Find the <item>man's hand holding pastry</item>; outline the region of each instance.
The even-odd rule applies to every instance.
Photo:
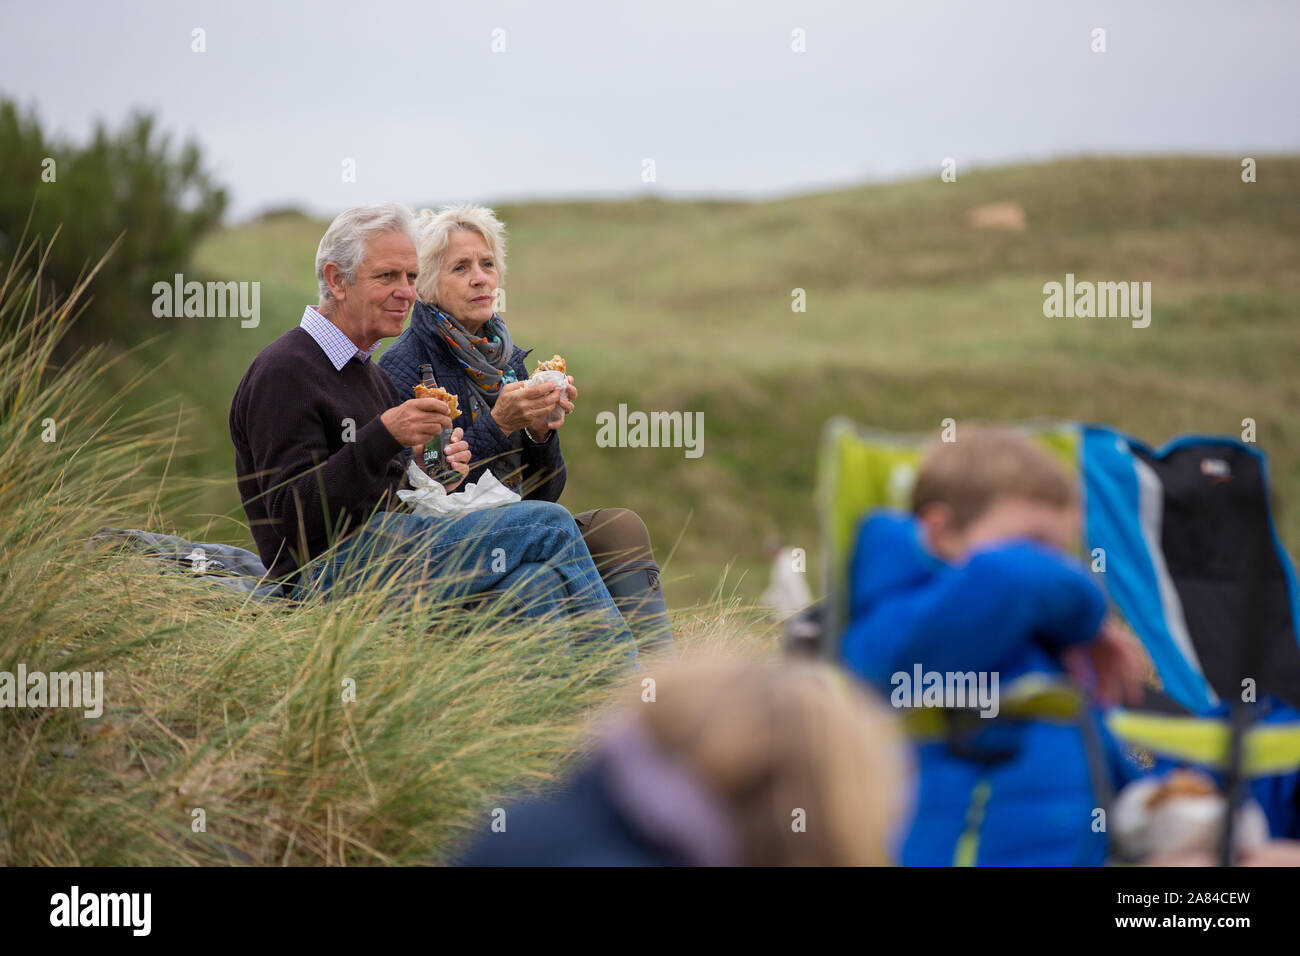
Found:
[[[381,416],[381,420],[390,433],[402,446],[411,447],[420,445],[452,428],[449,405],[438,398],[424,397],[410,399],[385,411]]]

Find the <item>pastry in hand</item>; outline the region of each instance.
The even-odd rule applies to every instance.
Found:
[[[550,371],[556,371],[562,373],[567,373],[567,367],[565,359],[558,354],[555,354],[552,359],[539,362],[534,372],[534,376],[541,372]]]
[[[1112,849],[1118,857],[1129,862],[1153,861],[1193,854],[1216,854],[1222,836],[1227,800],[1210,777],[1198,770],[1176,769],[1163,776],[1147,776],[1131,782],[1120,791],[1112,805],[1109,818]],[[1239,852],[1253,852],[1269,840],[1268,820],[1258,802],[1248,799],[1239,806],[1234,828],[1234,848]]]
[[[438,386],[430,387],[418,383],[412,387],[416,398],[423,397],[435,398],[447,404],[450,418],[456,419],[459,414],[457,396]]]

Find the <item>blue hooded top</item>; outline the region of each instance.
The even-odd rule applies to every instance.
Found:
[[[916,518],[879,510],[868,517],[860,529],[850,571],[850,619],[840,648],[844,665],[889,697],[897,674],[911,675],[918,664],[923,672],[996,672],[1001,692],[1024,675],[1062,676],[1061,650],[1095,637],[1108,609],[1103,594],[1080,563],[1036,542],[1016,539],[980,549],[958,564],[947,563],[925,550]],[[1104,798],[1094,793],[1082,731],[1078,723],[1001,718],[974,721],[974,735],[960,751],[939,737],[918,743],[919,784],[913,822],[899,855],[903,865],[1098,865],[1104,862],[1107,845],[1097,812]],[[1112,787],[1139,775],[1138,767],[1124,760],[1093,708],[1086,715],[1096,728]]]

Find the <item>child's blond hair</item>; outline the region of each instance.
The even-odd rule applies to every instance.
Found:
[[[1076,506],[1078,499],[1076,483],[1050,453],[1014,431],[1003,428],[966,426],[956,442],[936,442],[925,455],[919,468],[912,495],[912,512],[918,514],[931,505],[941,503],[952,509],[956,528],[964,528],[986,511],[995,500],[1009,497],[1033,500],[1064,508]]]
[[[743,865],[880,865],[890,862],[895,828],[901,820],[911,770],[902,735],[887,708],[861,684],[823,663],[750,660],[706,653],[657,673],[657,701],[645,704],[636,685],[626,713],[646,727],[665,754],[689,770],[721,803],[736,829]],[[802,815],[807,826],[794,827]]]

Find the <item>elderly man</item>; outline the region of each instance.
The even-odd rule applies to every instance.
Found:
[[[450,598],[493,591],[509,591],[526,614],[539,615],[561,609],[587,618],[635,654],[629,632],[598,575],[580,533],[565,508],[547,502],[526,502],[437,520],[395,510],[411,452],[446,430],[452,435],[447,461],[463,476],[468,470],[468,448],[451,429],[448,405],[434,398],[402,398],[388,377],[369,360],[383,338],[399,335],[413,301],[418,266],[410,211],[390,203],[345,209],[327,229],[315,255],[320,304],[306,309],[299,325],[280,336],[256,356],[235,392],[229,419],[241,496],[261,558],[289,596],[301,597],[400,575],[403,593],[434,585],[436,596]]]

